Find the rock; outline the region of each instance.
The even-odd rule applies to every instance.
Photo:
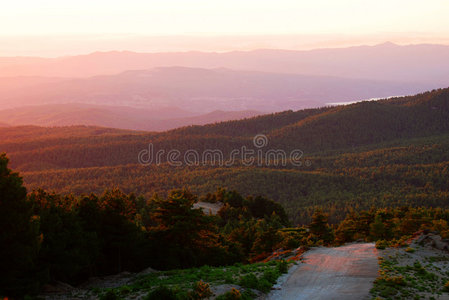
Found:
[[[147,268],[138,273],[137,275],[146,275],[152,273],[158,272],[158,271],[150,267],[148,268]]]
[[[130,282],[135,276],[136,275],[129,272],[123,272],[118,274],[102,277],[92,277],[88,279],[88,281],[80,285],[80,287],[85,288],[115,288],[126,284]]]
[[[443,240],[440,235],[434,234],[437,232],[435,231],[423,230],[420,236],[419,236],[415,239],[415,243],[420,244],[418,245],[428,246],[441,250],[445,251],[449,251],[449,243],[447,240]]]
[[[425,238],[426,240],[427,236],[428,235],[421,235],[414,241],[418,244],[422,244]]]
[[[292,254],[295,255],[296,255],[300,252],[302,251],[302,247],[300,245],[299,247],[293,250],[292,249]]]
[[[432,246],[437,249],[442,250],[448,251],[449,249],[449,244],[443,242],[440,236],[432,236],[431,239],[432,242],[431,243]]]
[[[58,282],[58,281],[52,284],[47,284],[43,286],[42,291],[43,293],[52,294],[61,294],[73,291],[75,288],[68,284],[62,282]]]

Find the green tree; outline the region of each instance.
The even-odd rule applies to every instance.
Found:
[[[154,225],[149,228],[149,233],[157,248],[154,249],[159,267],[184,267],[206,263],[212,263],[209,259],[218,258],[219,249],[220,247],[218,231],[211,217],[205,215],[202,210],[193,208],[193,204],[197,201],[197,197],[186,190],[177,190],[171,192],[167,199],[155,198],[156,206],[152,214],[152,218]],[[213,248],[215,251],[215,255],[208,256]]]
[[[319,210],[316,210],[312,217],[312,220],[309,226],[310,233],[315,236],[319,239],[323,240],[325,243],[329,243],[333,241],[334,237],[332,229],[329,225],[328,222],[328,215],[324,214],[322,210],[318,209]]]
[[[41,230],[43,238],[38,258],[39,265],[48,272],[51,280],[58,280],[72,284],[76,284],[83,280],[85,276],[93,275],[89,272],[95,258],[96,248],[92,246],[95,242],[95,236],[91,233],[84,231],[80,220],[75,211],[69,207],[75,202],[72,196],[62,196],[55,194],[49,194],[42,190],[32,191],[28,198],[33,207],[34,213],[39,216],[40,232]]]
[[[370,224],[370,235],[373,240],[377,240],[384,239],[386,238],[387,232],[385,224],[383,223],[382,216],[381,214],[377,214],[372,224]]]
[[[356,224],[353,219],[351,219],[347,218],[340,223],[335,233],[335,238],[337,243],[342,244],[348,242],[350,242],[354,240],[354,236],[357,232],[357,229]]]
[[[22,178],[16,173],[11,171],[8,167],[9,160],[5,154],[0,154],[0,258],[0,296],[19,296],[25,293],[35,291],[38,287],[37,281],[31,279],[39,244],[39,239],[37,222],[33,221],[33,216],[31,206],[26,200],[26,190],[23,186]]]

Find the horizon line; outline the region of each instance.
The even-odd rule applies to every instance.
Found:
[[[387,40],[386,42],[374,43],[371,44],[365,43],[349,45],[322,47],[318,47],[307,49],[296,49],[263,47],[244,50],[230,50],[216,51],[194,50],[152,51],[139,51],[122,49],[122,50],[113,49],[109,50],[100,50],[83,53],[51,56],[37,55],[4,55],[0,53],[0,58],[32,58],[53,59],[57,59],[82,56],[88,56],[98,54],[126,53],[139,54],[178,54],[193,53],[216,54],[239,53],[246,53],[260,51],[274,51],[297,52],[307,52],[323,50],[341,49],[345,49],[367,47],[392,46],[393,47],[422,46],[439,46],[448,47],[449,43],[435,43],[428,42],[424,43],[400,43]]]

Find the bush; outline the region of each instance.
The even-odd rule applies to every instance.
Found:
[[[110,290],[106,292],[106,293],[99,297],[100,300],[116,300],[120,299],[114,292],[113,290]]]
[[[384,240],[378,240],[376,243],[375,247],[380,250],[384,250],[387,246],[388,248],[388,242]]]
[[[288,262],[284,260],[283,260],[279,261],[279,262],[277,266],[277,270],[278,268],[279,273],[284,274],[288,272]]]
[[[277,277],[276,271],[272,270],[267,272],[265,272],[263,277],[259,279],[253,274],[249,274],[245,276],[240,279],[239,285],[246,288],[256,289],[265,293],[266,293],[271,290],[272,284],[276,281]]]
[[[403,276],[384,276],[377,278],[375,281],[375,283],[384,284],[388,286],[393,287],[398,286],[396,285],[405,286],[406,284],[406,282]]]
[[[240,286],[248,288],[258,289],[259,285],[259,281],[257,277],[253,274],[248,274],[248,275],[241,277],[239,284]]]
[[[161,286],[150,292],[148,294],[144,299],[147,300],[178,300],[178,298],[175,292],[172,290],[164,286]]]
[[[202,280],[197,282],[196,282],[193,287],[193,291],[190,292],[189,295],[191,299],[199,300],[201,299],[205,299],[210,297],[214,295],[210,289],[210,285],[209,284],[202,281]]]
[[[267,293],[271,290],[272,284],[267,280],[263,278],[259,280],[259,283],[257,289],[263,292],[263,293]]]
[[[408,247],[404,250],[407,252],[411,253],[415,252],[415,249],[410,247]]]
[[[232,284],[234,283],[234,279],[231,273],[227,272],[226,274],[225,272],[225,283],[228,284]]]
[[[447,281],[444,285],[444,286],[443,290],[447,292],[449,292],[449,281]]]
[[[270,270],[265,270],[264,274],[263,275],[263,279],[264,279],[271,283],[271,284],[275,284],[280,274],[279,273],[277,270],[272,270],[272,269]]]
[[[232,290],[224,294],[217,297],[216,300],[238,300],[242,299],[242,295],[238,289],[232,288]]]

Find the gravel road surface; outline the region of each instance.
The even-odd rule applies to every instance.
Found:
[[[304,254],[304,263],[300,263],[297,267],[292,267],[289,272],[279,283],[281,289],[273,291],[268,295],[267,299],[272,300],[289,300],[332,299],[346,300],[349,299],[370,299],[369,292],[372,286],[373,281],[378,275],[377,251],[373,243],[357,243],[340,247],[330,248],[321,247],[312,249]]]

